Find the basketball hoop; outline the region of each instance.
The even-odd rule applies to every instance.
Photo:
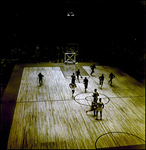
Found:
[[[76,56],[74,52],[72,53],[64,53],[64,63],[75,63],[76,61]]]

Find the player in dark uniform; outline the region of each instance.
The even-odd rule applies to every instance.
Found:
[[[99,86],[100,84],[102,89],[104,79],[104,75],[102,74],[99,78]]]
[[[79,68],[76,72],[76,75],[79,82],[81,82],[79,80],[79,76],[81,76],[81,78],[82,78]]]
[[[90,111],[94,111],[94,115],[95,117],[95,112],[97,105],[97,104],[93,99],[91,106],[90,105],[90,110],[86,111],[86,113]]]
[[[76,78],[74,72],[73,75],[70,77],[72,78],[71,83],[75,84],[75,82]]]
[[[94,72],[95,67],[96,69],[95,64],[94,64],[89,68],[91,68],[91,72],[90,74],[91,76]]]
[[[94,117],[95,115],[95,111],[97,106],[97,102],[99,94],[98,95],[97,89],[94,89],[94,93],[93,93],[92,97],[94,97],[94,98],[91,105],[91,109],[85,112],[87,113],[89,111],[94,111]]]
[[[85,93],[88,86],[88,80],[86,76],[85,79],[83,81],[85,88]]]
[[[41,87],[42,83],[42,78],[45,76],[40,73],[38,74],[39,80],[39,84]]]
[[[115,75],[111,72],[109,76],[110,80],[108,82],[112,87],[112,79],[115,78]]]
[[[94,93],[93,93],[92,97],[94,97],[94,101],[97,102],[99,94],[97,91],[97,89],[94,89]]]

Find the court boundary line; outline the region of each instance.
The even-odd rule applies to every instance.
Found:
[[[118,133],[124,133],[125,134],[131,135],[134,136],[140,139],[145,142],[146,141],[136,135],[127,132],[119,132],[119,131],[115,131],[115,132],[107,132],[107,133],[105,133],[99,136],[98,138],[96,139],[96,141],[95,141],[95,147],[96,149],[99,149],[99,148],[97,148],[96,144],[97,144],[97,141],[99,140],[100,137],[104,136],[104,135],[106,135],[106,134],[113,134],[113,133],[117,133],[118,134]],[[118,147],[121,147],[121,148],[126,146],[117,146],[117,147],[113,147],[113,148],[118,148]],[[133,146],[133,145],[127,145],[127,146]],[[106,147],[106,148],[111,148],[111,147]],[[101,148],[100,149],[101,149]]]

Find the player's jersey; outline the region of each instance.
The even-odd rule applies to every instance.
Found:
[[[104,76],[100,76],[99,78],[100,82],[103,82],[104,78]]]
[[[112,72],[109,76],[112,80],[115,76]]]
[[[97,111],[102,111],[103,107],[103,102],[98,102],[97,105]]]
[[[84,84],[88,84],[88,80],[86,79],[84,79]]]
[[[94,100],[98,100],[97,99],[99,95],[98,92],[95,92],[95,94],[94,92],[92,96],[94,97]]]
[[[72,79],[76,79],[75,75],[72,75],[71,77]]]
[[[73,83],[69,84],[69,87],[73,90],[75,90],[76,86],[76,84],[71,84]]]
[[[41,74],[38,75],[40,80],[41,78],[42,80],[43,75]]]

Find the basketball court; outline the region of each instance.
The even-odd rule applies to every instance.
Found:
[[[91,71],[90,67],[94,63],[77,63],[73,64],[55,63],[35,63],[33,64],[16,64],[3,97],[2,102],[2,121],[3,134],[6,133],[4,139],[3,139],[6,144],[8,149],[82,149],[115,148],[130,146],[140,146],[139,148],[145,148],[145,86],[118,68],[96,64],[95,72],[90,76]],[[93,112],[85,112],[90,109],[91,103],[93,99],[92,95],[95,88],[97,89],[99,96],[104,104],[103,115],[102,120],[98,120],[93,116]],[[76,72],[79,68],[82,76],[79,83],[76,79],[76,86],[74,97],[72,97],[72,93],[69,85],[71,82],[71,75]],[[112,71],[115,76],[112,88],[108,83],[109,79],[109,75]],[[89,81],[87,91],[85,94],[83,80],[86,76],[87,77]],[[42,86],[39,86],[38,79],[38,74],[41,72],[44,76]],[[101,90],[99,83],[99,76],[104,74],[105,79]]]

